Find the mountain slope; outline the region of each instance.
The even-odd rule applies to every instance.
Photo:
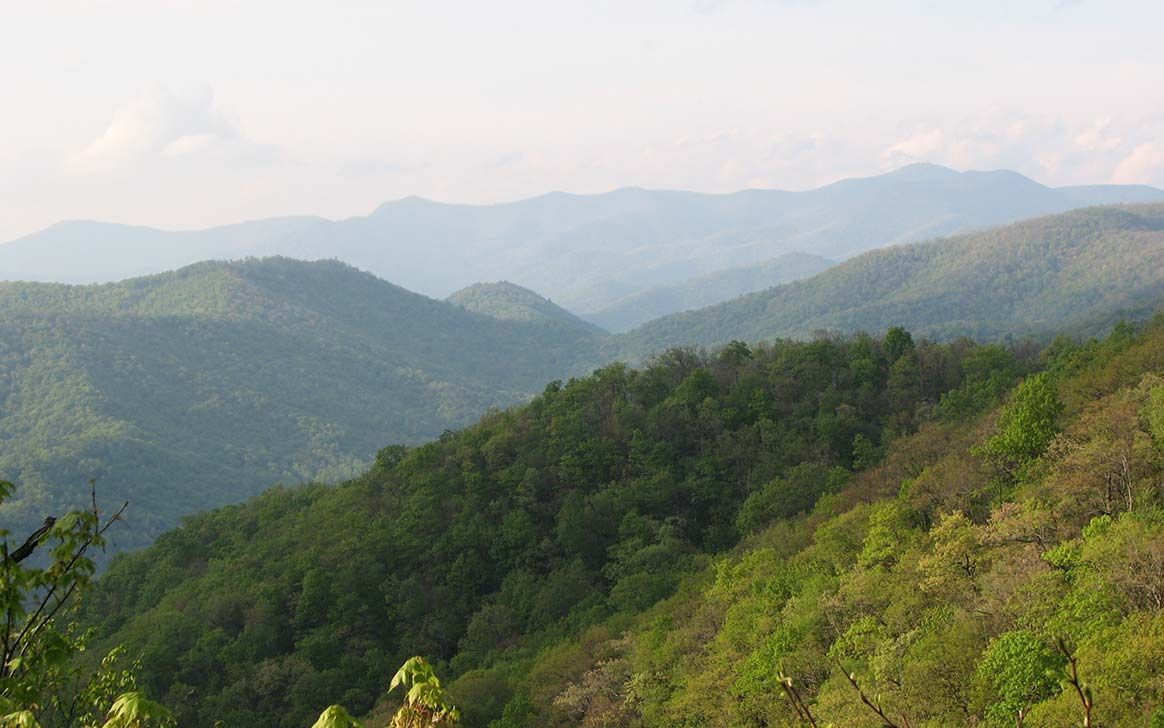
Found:
[[[1104,343],[1058,344],[1043,357],[1047,369],[1019,384],[1000,411],[986,417],[945,417],[892,444],[880,465],[857,472],[841,492],[823,496],[801,516],[785,517],[740,508],[756,529],[743,545],[688,573],[673,597],[643,611],[625,610],[564,640],[527,638],[448,686],[459,704],[504,717],[493,728],[595,725],[622,728],[769,726],[787,728],[815,725],[872,728],[894,725],[1064,727],[1083,723],[1080,695],[1069,682],[1068,652],[1092,702],[1091,724],[1149,727],[1164,720],[1164,616],[1160,556],[1164,547],[1164,321],[1161,317],[1138,338],[1123,326]],[[1003,360],[979,358],[971,366],[992,377]],[[757,502],[788,492],[784,482],[758,490]],[[1112,503],[1108,487],[1122,481],[1125,498]],[[506,706],[495,709],[488,696],[511,691]],[[874,700],[891,720],[876,715],[861,698]],[[1034,437],[1028,426],[1037,423],[1045,429]]]
[[[1071,209],[1102,199],[1106,202],[1140,201],[1157,190],[1111,186],[1055,190],[1012,172],[960,172],[932,165],[913,165],[884,175],[843,181],[810,191],[749,190],[721,195],[630,188],[597,195],[554,193],[510,203],[478,206],[436,203],[415,197],[386,203],[368,216],[335,221],[304,219],[259,222],[206,231],[175,233],[76,222],[0,246],[0,272],[13,277],[63,281],[100,281],[165,270],[204,259],[278,254],[304,259],[337,258],[425,295],[440,297],[482,280],[505,280],[552,295],[557,303],[579,315],[597,312],[620,298],[655,286],[679,283],[729,268],[754,265],[794,250],[838,260],[878,247],[919,240]],[[229,244],[220,238],[231,231]]]
[[[87,615],[106,640],[143,656],[145,687],[176,709],[181,725],[306,726],[322,707],[338,700],[361,714],[375,707],[396,664],[415,653],[434,661],[471,728],[803,726],[779,684],[788,673],[824,726],[883,727],[852,690],[847,673],[914,725],[1012,725],[1015,710],[1032,710],[1025,725],[1053,728],[1077,723],[1079,700],[1048,671],[1063,668],[1053,638],[1066,634],[1079,655],[1103,725],[1146,725],[1164,715],[1160,550],[1164,542],[1164,318],[1139,335],[1122,326],[1104,342],[1067,343],[1021,361],[1001,346],[915,344],[905,332],[749,349],[735,344],[711,355],[677,351],[640,371],[611,366],[429,445],[386,453],[368,474],[340,486],[274,490],[247,504],[201,515],[145,551],[119,560],[103,579]],[[1037,681],[1030,691],[990,681],[999,674]],[[1031,366],[1042,370],[1006,393]]]
[[[1041,335],[1060,330],[1096,330],[1122,317],[1133,317],[1154,310],[1164,289],[1164,204],[1117,208],[1093,208],[1066,213],[963,236],[871,252],[834,267],[818,276],[700,310],[669,316],[647,324],[623,336],[623,352],[643,354],[674,344],[713,345],[735,339],[750,341],[786,337],[806,337],[818,330],[878,330],[891,325],[903,325],[918,333],[943,338],[966,336],[991,339],[1007,335]]]
[[[524,635],[542,633],[549,641],[617,611],[645,607],[674,589],[676,576],[739,540],[736,514],[749,492],[778,477],[794,481],[781,508],[793,513],[811,504],[813,494],[842,487],[854,456],[854,442],[880,442],[884,433],[911,431],[919,408],[959,382],[965,347],[924,345],[910,361],[942,373],[928,381],[884,388],[905,345],[899,333],[892,346],[873,339],[784,345],[754,352],[738,345],[711,357],[679,351],[638,372],[617,364],[559,386],[552,386],[526,406],[488,415],[473,427],[407,451],[386,450],[372,470],[349,484],[270,491],[249,503],[196,517],[146,550],[112,564],[89,614],[106,636],[145,656],[143,675],[150,693],[173,705],[183,726],[242,725],[257,727],[308,725],[324,706],[341,698],[358,712],[370,709],[384,688],[384,675],[413,653],[452,662],[457,673],[485,666]],[[502,684],[491,702],[508,699]]]
[[[609,331],[623,332],[670,313],[701,308],[778,285],[813,276],[833,265],[832,261],[816,256],[796,252],[784,254],[755,265],[731,268],[673,284],[653,287],[621,298],[605,308],[586,315],[587,320]]]
[[[23,527],[84,500],[89,478],[97,478],[105,499],[133,501],[134,538],[121,546],[144,543],[188,513],[245,498],[274,483],[349,476],[365,466],[384,443],[421,441],[472,421],[490,407],[522,401],[552,379],[584,371],[596,361],[596,339],[587,331],[497,320],[412,293],[339,263],[269,259],[230,264],[208,262],[167,274],[104,285],[0,284],[0,430],[6,445],[0,456],[0,474],[22,484],[22,499],[6,505],[0,517],[5,527]]]

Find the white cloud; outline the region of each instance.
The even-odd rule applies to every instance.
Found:
[[[270,154],[270,148],[252,142],[243,135],[237,125],[215,102],[213,90],[207,86],[199,86],[177,92],[161,85],[153,85],[118,109],[104,132],[68,162],[68,167],[76,171],[117,171],[167,159],[184,159],[212,155],[221,159],[250,160]]]
[[[1087,118],[1067,118],[1056,116],[1028,116],[1015,112],[994,111],[954,122],[940,121],[914,126],[888,145],[881,154],[882,165],[888,168],[915,161],[927,161],[959,168],[986,169],[1006,168],[1014,169],[1048,184],[1084,184],[1110,181],[1120,183],[1130,180],[1160,184],[1163,176],[1159,156],[1161,144],[1144,141],[1161,138],[1162,124],[1147,119],[1115,121],[1109,117]]]
[[[1086,150],[1094,152],[1110,152],[1119,148],[1123,142],[1122,137],[1109,131],[1111,124],[1111,118],[1104,118],[1098,120],[1078,134],[1074,140],[1076,145]]]
[[[1112,182],[1124,184],[1147,184],[1164,185],[1164,142],[1148,142],[1137,146],[1117,165],[1112,175]]]
[[[883,158],[892,163],[905,160],[914,161],[931,157],[943,149],[946,144],[946,135],[942,129],[934,128],[922,128],[909,136],[891,145],[883,154]]]

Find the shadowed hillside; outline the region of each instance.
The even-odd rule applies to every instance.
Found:
[[[90,478],[97,478],[106,498],[133,500],[131,537],[119,545],[142,544],[189,512],[245,499],[273,483],[342,478],[360,471],[386,442],[416,443],[472,421],[488,408],[521,402],[551,379],[585,371],[596,361],[596,341],[588,328],[549,328],[528,322],[501,321],[420,296],[339,263],[266,259],[232,264],[204,263],[166,274],[100,286],[0,283],[0,431],[5,439],[0,472],[21,484],[21,499],[4,506],[3,525],[20,528],[85,501]]]

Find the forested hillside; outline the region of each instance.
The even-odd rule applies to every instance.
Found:
[[[624,353],[647,353],[672,344],[718,345],[734,339],[749,341],[781,337],[806,337],[818,330],[880,330],[897,323],[923,335],[944,339],[967,336],[986,341],[1028,335],[1050,336],[1059,331],[1099,332],[1121,318],[1150,315],[1164,295],[1164,205],[1146,205],[1115,208],[1088,208],[967,235],[871,252],[840,264],[812,278],[696,311],[660,318],[629,333],[623,339]]]
[[[999,347],[918,344],[896,329],[884,341],[865,337],[753,348],[737,343],[708,357],[687,349],[670,350],[641,371],[614,364],[586,378],[551,386],[528,406],[489,415],[475,426],[414,449],[386,448],[369,474],[340,486],[272,490],[251,503],[196,517],[149,549],[113,563],[89,612],[105,637],[142,653],[149,692],[175,708],[183,725],[304,725],[330,701],[367,712],[379,697],[385,676],[412,653],[438,659],[456,674],[487,666],[516,645],[543,645],[620,613],[636,613],[672,593],[684,574],[704,568],[708,559],[768,522],[809,509],[821,494],[841,492],[855,472],[876,461],[885,445],[909,434],[941,405],[955,414],[988,406],[1027,365]],[[514,687],[491,673],[474,696],[462,698],[470,717],[496,712]],[[970,381],[960,398],[943,404],[943,393]]]
[[[414,653],[436,660],[469,726],[843,726],[847,727],[1005,725],[1051,728],[1080,724],[1086,710],[1096,726],[1156,726],[1164,717],[1164,568],[1164,318],[1139,335],[1123,324],[1103,343],[1058,340],[1040,355],[994,346],[916,344],[906,332],[754,348],[735,343],[709,357],[674,349],[641,371],[615,366],[546,391],[528,406],[490,415],[475,426],[414,449],[386,448],[366,475],[333,488],[278,489],[248,503],[199,516],[146,551],[118,559],[86,610],[108,645],[121,642],[142,659],[142,681],[189,725],[306,726],[331,701],[372,712],[397,664]]]
[[[490,407],[524,401],[551,379],[588,370],[596,360],[596,343],[589,331],[498,320],[411,293],[340,263],[269,259],[234,263],[205,263],[172,273],[115,284],[78,287],[47,284],[0,284],[0,461],[0,474],[20,483],[19,500],[4,504],[2,525],[22,531],[85,501],[93,477],[108,498],[132,500],[132,527],[117,536],[117,545],[143,544],[190,512],[246,499],[274,483],[350,477],[368,467],[376,451],[389,442],[417,443],[474,420]]]
[[[1056,342],[1041,358],[1043,370],[1015,387],[1001,409],[976,418],[966,406],[974,382],[945,396],[935,416],[916,435],[895,440],[879,465],[856,472],[838,493],[823,495],[800,517],[767,512],[739,547],[712,559],[683,579],[675,595],[636,615],[629,610],[537,650],[529,639],[496,656],[488,669],[463,675],[451,689],[465,705],[485,702],[483,685],[505,685],[515,692],[492,728],[528,726],[735,726],[883,728],[889,726],[1155,727],[1164,724],[1164,457],[1164,317],[1138,338],[1124,325],[1102,344]],[[769,502],[766,488],[746,501],[738,519],[750,517],[749,501]]]

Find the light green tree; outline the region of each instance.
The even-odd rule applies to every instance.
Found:
[[[1059,685],[1058,675],[1063,670],[1064,658],[1043,641],[1027,630],[1016,630],[1004,634],[992,640],[977,668],[979,675],[990,687],[996,699],[987,710],[988,717],[999,723],[1014,721],[1017,728],[1022,728],[1025,718],[1033,705],[1058,693]]]
[[[988,457],[1020,465],[1041,456],[1059,430],[1057,420],[1063,409],[1055,379],[1047,371],[1027,377],[1016,389],[1012,400],[1003,411],[998,423],[998,433],[987,442],[983,450]]]

